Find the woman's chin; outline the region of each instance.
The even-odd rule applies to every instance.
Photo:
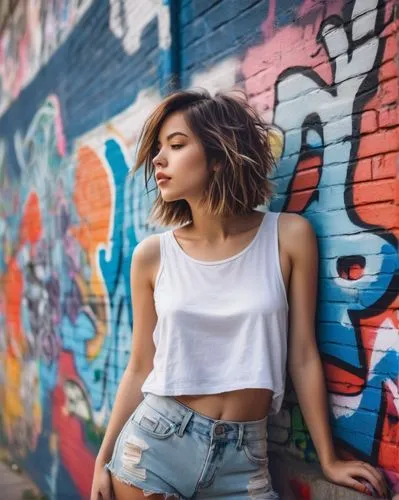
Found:
[[[161,190],[161,197],[164,202],[174,202],[180,200],[178,199],[182,199],[177,196],[172,194],[173,193],[163,192]]]

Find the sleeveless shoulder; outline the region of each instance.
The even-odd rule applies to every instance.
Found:
[[[158,271],[162,264],[162,234],[155,234],[149,236],[136,245],[133,252],[131,264],[131,277],[133,272],[146,273],[153,287],[159,274]]]
[[[134,249],[133,254],[134,259],[140,262],[140,264],[150,264],[156,262],[160,257],[160,246],[161,234],[155,234],[147,237],[136,245]]]

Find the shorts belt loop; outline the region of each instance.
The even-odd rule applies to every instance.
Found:
[[[177,432],[176,431],[177,436],[182,437],[187,426],[190,420],[193,415],[193,412],[188,411],[184,417],[180,426]]]
[[[238,440],[236,448],[238,450],[242,449],[241,448],[243,439],[244,431],[244,424],[239,424],[239,433]]]

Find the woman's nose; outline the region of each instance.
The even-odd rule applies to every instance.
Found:
[[[165,160],[159,151],[153,159],[152,162],[154,166],[162,166],[165,164]]]

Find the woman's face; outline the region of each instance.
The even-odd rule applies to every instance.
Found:
[[[164,122],[159,133],[157,154],[153,160],[156,181],[163,200],[169,202],[183,199],[193,203],[201,199],[209,177],[209,173],[204,148],[188,126],[182,112],[174,112]]]

